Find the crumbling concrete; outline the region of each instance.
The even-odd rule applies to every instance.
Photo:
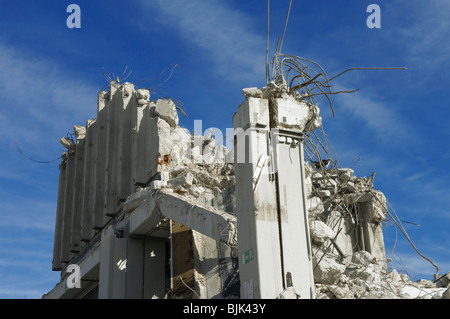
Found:
[[[276,268],[282,264],[290,276],[294,274],[294,285],[284,276],[265,275],[261,278],[272,284],[277,281],[272,297],[286,299],[311,297],[336,299],[373,298],[450,298],[450,274],[436,277],[434,281],[411,282],[408,276],[389,269],[385,255],[381,224],[385,220],[386,200],[382,192],[373,188],[373,177],[355,177],[353,169],[303,161],[302,137],[320,127],[322,121],[319,108],[306,102],[296,92],[288,94],[282,86],[272,83],[262,89],[248,88],[242,90],[245,100],[234,116],[234,127],[254,131],[249,136],[254,143],[256,158],[247,167],[239,152],[231,151],[214,139],[212,133],[205,136],[192,134],[180,126],[175,103],[169,99],[150,100],[149,90],[137,89],[130,83],[112,83],[109,92],[99,92],[97,119],[87,121],[86,126],[74,126],[76,141],[64,137],[60,141],[67,150],[63,153],[60,172],[54,251],[53,269],[63,271],[69,263],[81,260],[91,268],[87,280],[99,279],[102,286],[99,295],[105,297],[164,298],[239,298],[242,286],[248,292],[255,281],[240,282],[245,270],[238,266],[251,262],[271,249],[265,256],[271,256],[284,244],[286,256],[272,260]],[[309,265],[297,267],[300,255],[312,266],[311,285],[315,290],[299,293],[298,280]],[[240,196],[241,205],[237,205],[235,169],[246,172],[241,178],[240,191],[244,183],[248,198]],[[261,241],[238,255],[238,250],[255,233]],[[74,296],[60,284],[49,296]],[[242,224],[239,234],[236,217],[248,212],[249,224]],[[285,132],[272,139],[267,139],[271,127]],[[304,225],[304,242],[298,242],[299,227],[292,229],[293,225]],[[279,173],[273,168],[285,158],[290,162]],[[300,221],[299,207],[304,207],[304,224]],[[120,257],[120,269],[109,262]],[[298,181],[304,179],[303,190],[299,191]],[[277,203],[282,208],[278,211],[270,203]],[[275,172],[281,185],[275,185]],[[87,258],[95,251],[95,260]],[[158,270],[148,274],[148,267]],[[172,274],[168,274],[167,267],[172,267]],[[152,286],[149,278],[158,284]],[[276,150],[276,157],[269,151]],[[254,297],[253,291],[246,296]],[[272,223],[279,219],[280,225]]]

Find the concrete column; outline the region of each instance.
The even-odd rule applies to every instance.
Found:
[[[308,121],[303,118],[308,115],[303,105],[295,105],[296,101],[279,99],[269,106],[269,100],[249,97],[240,106],[233,119],[235,132],[236,212],[239,243],[239,268],[241,284],[241,298],[277,298],[282,291],[292,285],[300,298],[314,298],[313,289],[314,289],[311,254],[305,195],[302,140],[301,142],[301,131],[295,126]]]
[[[127,238],[127,258],[126,281],[126,289],[125,293],[127,299],[142,299],[144,294],[144,265],[145,243],[142,239]]]
[[[210,299],[215,296],[219,295],[222,291],[223,286],[221,268],[219,265],[220,261],[224,257],[219,255],[218,245],[217,241],[198,232],[192,231],[193,238],[194,254],[195,278],[196,286],[200,299]]]
[[[148,238],[143,238],[121,237],[114,233],[117,229],[111,226],[102,232],[100,258],[99,299],[149,299],[155,297],[160,298],[164,298],[165,292],[166,244],[164,240]]]
[[[114,256],[113,252],[114,236],[114,231],[112,227],[108,227],[102,231],[101,240],[100,251],[99,282],[99,299],[106,299],[111,298],[112,294],[113,284],[113,270]]]
[[[99,292],[99,299],[124,299],[126,296],[126,282],[127,260],[127,238],[116,238],[113,227],[110,226],[103,230],[101,240],[100,263]]]
[[[233,125],[235,132],[235,145],[234,149],[236,184],[236,212],[238,236],[239,260],[239,272],[241,284],[241,298],[245,299],[274,298],[283,291],[283,279],[281,271],[281,250],[278,221],[275,180],[268,170],[268,159],[271,154],[269,131],[269,117],[268,100],[263,99],[249,98],[242,103],[233,118]]]

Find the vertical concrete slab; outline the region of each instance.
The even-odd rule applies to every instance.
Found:
[[[85,192],[84,193],[85,184],[84,175],[85,163],[85,137],[81,138],[77,138],[75,157],[75,173],[73,182],[74,192],[72,211],[72,227],[70,241],[70,251],[77,254],[81,249],[81,223],[83,208],[84,210],[83,204]]]
[[[283,275],[281,271],[281,253],[280,246],[275,183],[273,177],[269,172],[268,165],[258,168],[258,161],[261,156],[271,157],[270,144],[268,110],[268,101],[263,99],[255,99],[251,98],[245,100],[240,106],[233,119],[233,127],[235,131],[235,146],[234,151],[236,183],[236,212],[239,244],[238,242],[239,258],[239,273],[241,284],[241,298],[246,299],[275,298],[283,289]],[[241,133],[236,131],[242,129]]]
[[[217,241],[198,232],[192,230],[194,249],[194,260],[196,283],[197,283],[200,299],[210,299],[215,296],[220,294],[223,286],[219,264],[219,260],[220,258],[217,245]]]
[[[150,104],[145,104],[136,106],[136,113],[134,117],[135,125],[134,124],[135,129],[133,147],[133,180],[134,184],[140,186],[145,186],[149,182],[150,176],[149,177],[151,159],[150,158],[151,153],[150,136],[150,112],[151,108]]]
[[[95,173],[96,171],[95,162],[97,151],[97,124],[96,120],[88,120],[86,126],[85,161],[84,178],[85,180],[82,221],[82,229],[81,240],[87,242],[91,240],[93,236],[93,224],[95,193]]]
[[[283,136],[279,135],[280,140],[276,146],[279,166],[277,171],[280,213],[281,224],[280,233],[283,256],[283,271],[285,282],[285,286],[287,286],[286,277],[290,274],[295,291],[303,299],[310,299],[314,298],[314,286],[312,264],[312,257],[306,205],[306,197],[304,181],[304,175],[303,162],[304,164],[302,142],[300,137]]]
[[[106,158],[105,185],[104,210],[104,215],[111,217],[115,216],[118,202],[119,187],[121,170],[120,161],[121,163],[121,156],[120,152],[122,143],[121,138],[121,132],[120,117],[124,101],[122,97],[123,91],[122,85],[115,88],[115,86],[111,86],[111,97],[108,105],[106,135],[106,143],[107,147]]]
[[[157,177],[164,169],[164,163],[161,163],[162,158],[167,155],[170,155],[172,150],[173,142],[171,138],[171,129],[169,124],[164,120],[158,117],[150,118],[148,127],[149,131],[148,150],[148,155],[147,159],[148,163],[146,166],[145,178],[150,181]]]
[[[381,227],[381,223],[377,223],[373,221],[374,211],[380,204],[374,197],[364,202],[357,203],[358,210],[358,214],[360,217],[361,228],[362,232],[361,236],[364,241],[364,250],[369,252],[372,256],[376,257],[380,261],[385,261],[386,259],[384,245],[384,241],[383,232]]]
[[[74,188],[73,181],[75,173],[75,164],[76,158],[75,152],[69,152],[67,157],[66,170],[67,170],[66,174],[64,190],[64,199],[63,216],[61,230],[62,230],[61,245],[61,261],[63,264],[69,262],[71,258],[70,249],[70,243],[72,224],[72,212],[73,202]]]
[[[118,197],[119,201],[125,201],[128,196],[132,193],[133,180],[132,171],[133,127],[133,115],[134,111],[137,107],[137,98],[136,93],[134,90],[134,85],[130,83],[124,83],[122,91],[123,105],[120,117],[121,137],[120,150],[118,155],[120,160],[119,191]]]
[[[58,192],[57,198],[56,221],[55,226],[54,245],[53,250],[52,271],[62,270],[61,255],[62,228],[64,209],[63,211],[64,205],[65,179],[66,179],[66,162],[65,155],[64,153],[59,167],[60,171],[59,175]]]
[[[107,155],[107,119],[109,95],[107,92],[101,91],[98,96],[98,105],[96,127],[97,127],[96,140],[95,172],[94,179],[94,203],[92,213],[93,211],[93,225],[94,229],[102,229],[108,220],[104,214],[104,200],[106,187],[105,178]]]

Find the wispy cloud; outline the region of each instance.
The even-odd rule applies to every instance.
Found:
[[[206,52],[208,56],[205,60],[205,65],[211,63],[217,71],[231,80],[247,80],[264,79],[265,48],[266,37],[251,31],[253,27],[250,22],[253,18],[236,9],[231,8],[226,2],[217,0],[206,1],[194,0],[189,2],[181,0],[168,1],[158,0],[157,5],[158,9],[164,16],[166,23],[177,27],[180,34],[187,40],[191,42]],[[142,6],[146,8],[154,8],[154,4],[141,0]]]
[[[401,120],[401,116],[394,111],[390,105],[383,103],[359,92],[351,94],[343,94],[336,96],[336,99],[343,110],[347,112],[357,119],[362,120],[376,135],[376,136],[384,141],[390,141],[394,136],[396,141],[401,140],[405,142],[413,139],[412,134],[406,123]],[[336,90],[341,90],[342,87],[336,85]]]
[[[4,199],[0,200],[0,204],[2,208],[0,215],[0,228],[6,229],[8,228],[15,229],[40,231],[46,233],[52,233],[54,230],[54,223],[56,212],[56,201],[50,201],[42,199],[34,199],[30,197],[15,195],[2,190],[0,194]]]
[[[448,33],[450,29],[450,2],[446,0],[435,0],[427,2],[417,0],[408,2],[408,6],[398,3],[389,3],[388,5],[403,15],[408,16],[408,20],[414,22],[406,24],[400,28],[400,33],[404,37],[398,41],[406,41],[410,44],[406,53],[409,60],[420,64],[425,68],[438,65],[444,62],[449,62],[448,53],[450,50],[450,41],[448,41]]]
[[[436,268],[428,261],[424,259],[414,252],[408,253],[403,251],[399,253],[397,251],[393,254],[388,253],[387,257],[392,259],[392,263],[395,269],[408,274],[412,280],[425,279],[432,279],[434,274],[436,273]],[[442,262],[438,259],[431,259],[439,267],[440,273],[447,273],[450,269],[450,262]]]
[[[45,149],[45,139],[57,147],[57,141],[53,134],[57,132],[70,132],[73,124],[82,124],[96,110],[96,98],[98,90],[82,79],[71,78],[63,67],[56,65],[50,60],[25,53],[21,48],[12,46],[0,41],[0,88],[0,97],[8,106],[2,107],[0,114],[0,120],[6,140],[22,141],[36,147],[39,143],[40,149]],[[82,123],[72,123],[73,120],[83,119]]]

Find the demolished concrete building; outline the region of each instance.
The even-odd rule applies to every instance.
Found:
[[[351,169],[305,160],[303,144],[308,134],[321,126],[320,108],[282,91],[275,83],[262,89],[252,88],[242,90],[245,99],[233,117],[234,149],[230,150],[214,139],[213,134],[197,135],[180,126],[176,106],[171,99],[150,100],[150,91],[135,88],[133,84],[112,82],[108,92],[99,92],[97,118],[88,120],[85,126],[74,126],[75,141],[65,138],[60,141],[67,149],[61,158],[52,270],[61,272],[61,281],[42,298],[251,298],[409,298],[403,288],[411,283],[407,276],[388,269],[384,247],[382,224],[387,210],[384,194],[373,189],[373,178],[356,177]],[[78,287],[68,283],[71,278],[70,265],[79,266]]]

